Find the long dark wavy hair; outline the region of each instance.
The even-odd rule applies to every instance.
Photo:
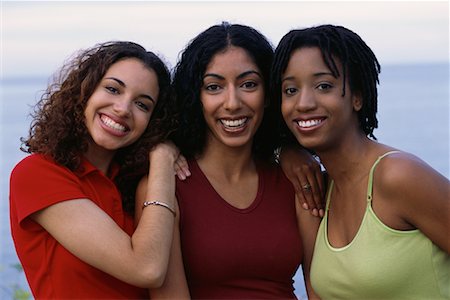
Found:
[[[28,153],[37,153],[42,154],[73,171],[80,169],[83,155],[87,150],[90,137],[86,127],[84,113],[88,100],[111,65],[125,58],[136,58],[157,74],[159,90],[159,97],[149,123],[143,135],[134,143],[124,148],[118,150],[114,157],[114,162],[118,163],[120,167],[119,174],[116,178],[116,182],[122,194],[125,209],[131,212],[134,207],[135,190],[139,177],[145,174],[148,170],[148,152],[156,144],[166,139],[169,134],[176,126],[175,122],[176,118],[172,118],[173,96],[170,84],[170,74],[164,62],[152,52],[148,52],[141,46],[135,43],[126,41],[109,41],[79,52],[68,61],[61,69],[54,81],[48,87],[35,107],[32,116],[32,121],[28,138],[21,138],[22,143],[21,150]]]
[[[255,135],[253,143],[253,152],[256,158],[265,159],[270,157],[277,145],[278,135],[276,131],[277,114],[268,96],[269,88],[270,67],[273,59],[273,47],[265,37],[255,29],[248,26],[224,22],[219,25],[215,25],[202,32],[191,41],[184,50],[175,68],[173,84],[176,95],[177,107],[180,113],[179,118],[180,125],[173,137],[174,141],[186,157],[193,158],[197,155],[201,154],[205,147],[207,135],[207,125],[203,115],[203,111],[200,96],[204,73],[213,56],[231,46],[243,48],[261,71],[264,83],[265,99],[265,107],[263,120]]]
[[[380,65],[374,53],[360,37],[360,36],[345,27],[333,25],[322,25],[299,30],[293,30],[286,34],[281,40],[275,51],[275,56],[271,74],[271,94],[279,109],[281,105],[281,78],[286,69],[292,54],[296,49],[307,47],[318,47],[321,51],[324,62],[336,78],[342,76],[344,85],[343,86],[342,96],[345,96],[346,81],[348,80],[350,90],[362,96],[363,104],[361,109],[358,113],[359,125],[361,130],[368,136],[374,139],[373,130],[378,127],[378,121],[376,116],[377,110],[377,85],[379,82]],[[287,140],[292,140],[292,135],[286,125],[282,127],[282,131]],[[342,64],[342,74],[339,74],[336,59]]]

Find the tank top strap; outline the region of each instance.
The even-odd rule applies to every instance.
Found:
[[[330,202],[330,198],[334,185],[334,180],[331,179],[330,182],[327,192],[326,197],[326,203],[325,212],[327,213],[329,209]]]
[[[398,153],[402,152],[398,150],[394,150],[385,153],[377,158],[377,159],[372,166],[369,175],[367,191],[367,202],[370,203],[371,203],[372,199],[373,187],[373,174],[376,167],[381,160],[382,159],[387,156],[394,153]]]

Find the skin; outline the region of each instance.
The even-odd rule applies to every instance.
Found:
[[[246,208],[250,206],[255,198],[258,187],[258,176],[255,163],[252,154],[252,144],[254,135],[262,120],[264,109],[264,85],[258,68],[247,53],[243,49],[231,46],[223,52],[219,52],[212,58],[205,71],[204,82],[201,92],[201,100],[204,108],[203,113],[209,128],[206,147],[201,155],[197,159],[198,164],[214,188],[222,198],[230,204],[238,208]],[[150,291],[152,298],[180,299],[189,297],[183,266],[178,236],[174,239],[167,280],[160,289]],[[304,230],[310,227],[316,228],[320,220],[300,207],[300,202],[296,200],[296,210],[299,221],[299,229],[303,244],[312,246],[315,235],[315,230]],[[307,289],[311,290],[309,282],[309,270],[313,247],[305,247],[303,264]],[[236,126],[227,126],[229,120],[243,120],[243,122],[234,121]],[[137,204],[143,200],[138,192]],[[180,234],[176,226],[175,236]]]
[[[280,164],[286,176],[291,182],[295,189],[297,199],[302,204],[302,208],[310,211],[313,216],[320,217],[324,216],[324,202],[325,193],[324,180],[321,168],[317,161],[306,151],[296,145],[290,145],[287,147],[283,147],[280,156]],[[303,187],[307,184],[311,185],[310,189],[306,189]]]
[[[361,108],[363,101],[359,95],[349,90],[342,96],[342,78],[333,77],[323,61],[320,49],[314,47],[296,49],[292,54],[286,70],[282,78],[282,112],[287,125],[302,145],[313,150],[318,154],[334,183],[329,214],[328,239],[333,247],[342,247],[348,245],[354,238],[362,221],[366,205],[365,197],[369,172],[374,162],[380,155],[395,149],[368,139],[359,127],[357,113]],[[372,206],[375,213],[382,222],[389,227],[399,230],[419,229],[434,243],[449,254],[450,246],[448,240],[448,229],[450,225],[448,195],[450,191],[450,184],[448,180],[417,157],[404,152],[386,156],[375,169]],[[339,60],[337,60],[340,74],[342,74],[342,68]]]
[[[44,228],[64,247],[83,261],[127,283],[141,287],[158,287],[163,283],[168,263],[174,225],[174,217],[166,208],[151,205],[143,211],[141,220],[134,233],[131,237],[118,226],[108,215],[89,199],[75,199],[52,205],[30,216]],[[144,66],[138,59],[128,59],[119,60],[109,68],[89,100],[85,110],[86,124],[91,137],[89,148],[85,156],[91,163],[107,175],[114,154],[117,150],[134,142],[142,135],[148,123],[159,93],[157,77],[154,71]],[[175,189],[174,165],[179,153],[172,145],[161,144],[149,153],[151,167],[146,187],[148,199],[157,199],[175,207],[174,193]],[[101,121],[101,116],[106,116],[120,125],[118,130],[111,129],[112,120],[108,125]]]

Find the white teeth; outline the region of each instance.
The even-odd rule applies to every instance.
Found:
[[[116,122],[110,118],[105,115],[101,115],[101,119],[104,124],[109,127],[115,130],[125,132],[126,130],[125,126],[122,125]]]
[[[241,118],[243,119],[233,120],[228,120],[222,119],[220,120],[223,125],[227,127],[237,127],[241,126],[246,122],[247,118]]]
[[[318,125],[319,124],[323,121],[319,119],[313,119],[311,120],[301,120],[297,122],[299,127],[306,128],[307,128]]]

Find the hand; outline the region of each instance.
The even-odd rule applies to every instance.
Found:
[[[183,155],[181,155],[177,147],[170,141],[166,141],[166,142],[156,145],[149,153],[150,162],[152,158],[156,160],[157,159],[165,161],[171,161],[168,159],[172,158],[174,161],[173,166],[175,174],[180,180],[184,180],[191,175],[187,161]]]
[[[324,181],[319,162],[306,150],[298,146],[288,146],[282,148],[280,156],[280,164],[286,176],[292,183],[295,189],[297,198],[302,202],[302,207],[307,210],[311,208],[311,213],[315,216],[323,217],[324,213],[323,205],[325,192],[324,189]]]
[[[188,164],[184,156],[180,154],[179,155],[177,159],[174,164],[174,169],[175,173],[180,180],[184,180],[191,175]]]

